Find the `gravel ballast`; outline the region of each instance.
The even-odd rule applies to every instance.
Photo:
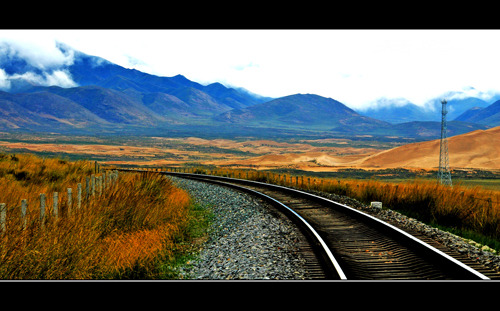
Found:
[[[210,280],[240,279],[247,280],[308,280],[304,259],[297,250],[297,228],[290,220],[279,217],[269,209],[266,203],[250,195],[232,189],[198,181],[174,177],[169,177],[181,188],[187,190],[192,196],[195,202],[212,211],[214,218],[207,240],[202,247],[198,258],[180,270],[183,279]],[[351,198],[317,191],[309,191],[312,193],[346,205],[398,226],[418,231],[492,269],[500,272],[500,257],[489,251],[487,247],[435,228],[391,210],[382,209],[371,207]]]
[[[304,267],[305,261],[297,250],[296,243],[298,239],[295,226],[290,220],[279,217],[268,210],[267,203],[261,201],[252,196],[228,188],[186,179],[171,177],[177,186],[188,191],[192,196],[195,202],[211,210],[214,217],[208,239],[204,244],[198,258],[180,271],[183,279],[220,280],[234,279],[247,280],[302,280],[307,279],[307,272]]]

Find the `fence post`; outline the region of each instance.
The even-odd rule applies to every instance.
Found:
[[[82,194],[82,187],[81,183],[78,183],[77,186],[77,208],[79,209],[81,208]]]
[[[92,191],[91,191],[93,198],[95,195],[96,181],[95,176],[93,173],[91,176],[91,183]]]
[[[21,202],[21,217],[22,221],[21,228],[22,230],[26,229],[27,221],[26,217],[27,207],[27,201],[26,199],[22,199]]]
[[[53,212],[57,220],[58,216],[58,192],[54,192],[53,195]]]
[[[72,188],[67,188],[67,200],[68,216],[71,215],[72,203]]]
[[[90,196],[90,177],[87,176],[86,179],[86,199],[88,200]]]
[[[41,227],[44,228],[45,209],[45,195],[46,194],[42,193],[40,195],[40,219]]]
[[[6,219],[6,204],[4,203],[0,203],[0,233],[2,233],[6,231],[6,223],[5,225]]]

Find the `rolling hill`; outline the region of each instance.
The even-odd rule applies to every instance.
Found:
[[[491,169],[498,169],[498,164],[500,160],[500,126],[486,130],[478,130],[448,138],[449,160],[450,168],[457,167],[464,168],[469,167]],[[357,167],[366,168],[384,168],[409,167],[433,169],[437,168],[439,164],[440,140],[427,141],[405,145],[378,153],[350,163],[349,164]]]
[[[294,128],[341,131],[348,128],[352,128],[354,124],[359,132],[366,131],[372,132],[382,128],[391,128],[389,123],[363,116],[339,102],[331,98],[327,98],[312,94],[297,94],[283,97],[242,109],[236,109],[220,114],[212,119],[222,123],[252,126],[287,128]]]
[[[12,94],[0,91],[0,129],[38,128],[48,130],[63,130],[67,128],[83,129],[95,127],[103,127],[110,126],[110,122],[105,119],[98,116],[88,109],[66,98],[47,92],[20,94]]]

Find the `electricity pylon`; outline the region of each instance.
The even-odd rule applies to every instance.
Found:
[[[451,175],[449,165],[448,150],[447,131],[446,116],[447,112],[446,107],[447,102],[444,98],[441,102],[442,104],[442,116],[441,131],[440,154],[438,176],[438,181],[440,184],[452,186]]]

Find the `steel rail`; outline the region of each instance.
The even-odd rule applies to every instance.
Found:
[[[456,259],[428,244],[418,239],[406,232],[373,216],[367,214],[348,206],[314,194],[283,186],[265,183],[250,180],[200,174],[161,171],[157,173],[206,181],[233,182],[245,184],[251,186],[258,186],[290,193],[311,199],[321,203],[340,208],[345,212],[368,221],[373,225],[384,231],[388,232],[392,235],[398,235],[398,239],[410,244],[414,248],[421,252],[425,253],[443,266],[447,266],[448,270],[457,275],[461,279],[474,279],[489,280],[490,278],[475,270]],[[286,207],[286,209],[301,219],[303,219],[300,215],[290,208],[275,199],[260,193],[262,195],[275,202]],[[125,171],[148,172],[152,172],[145,170],[121,169]],[[241,190],[259,192],[244,187],[240,187]],[[320,237],[323,245],[325,243],[317,231],[313,229],[316,235]],[[327,247],[329,253],[334,260],[335,258],[331,251]],[[332,265],[338,266],[337,259]],[[347,279],[342,271],[342,279]],[[313,227],[308,223],[308,227]],[[339,265],[340,272],[342,270]]]

